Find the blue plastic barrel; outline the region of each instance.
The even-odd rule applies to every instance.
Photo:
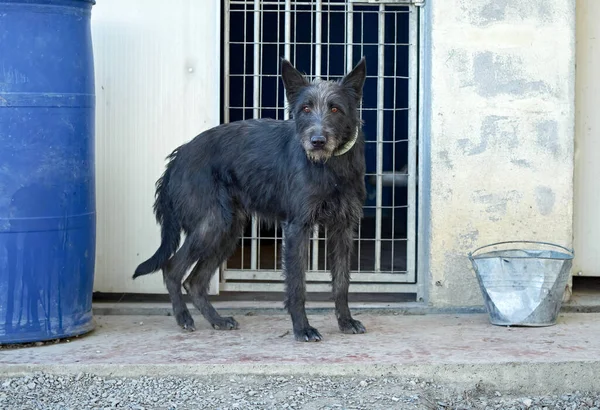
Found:
[[[83,334],[93,329],[92,301],[95,255],[95,234],[94,107],[95,103],[93,58],[90,24],[91,9],[95,1],[81,0],[0,0],[0,344],[40,341]]]

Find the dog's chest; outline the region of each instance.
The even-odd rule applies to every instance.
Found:
[[[329,224],[348,219],[356,209],[357,199],[351,186],[340,184],[335,184],[320,190],[319,195],[312,196],[313,212],[314,218],[317,223]]]

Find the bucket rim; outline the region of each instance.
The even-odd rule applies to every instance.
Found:
[[[497,242],[482,246],[468,253],[468,256],[471,261],[478,259],[490,259],[494,258],[513,259],[531,259],[534,257],[528,256],[512,256],[490,255],[485,253],[478,255],[474,255],[478,252],[484,249],[499,245],[508,244],[515,244],[522,243],[544,245],[559,248],[568,253],[565,257],[553,257],[543,256],[535,257],[536,259],[557,260],[572,260],[574,257],[574,252],[573,250],[560,245],[548,242],[521,240],[517,240],[513,241],[505,241]],[[515,250],[526,250],[524,249],[505,249],[502,251]]]

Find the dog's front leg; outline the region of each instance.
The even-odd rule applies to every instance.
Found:
[[[353,249],[353,229],[341,227],[332,229],[329,241],[333,262],[331,269],[333,298],[335,302],[335,310],[339,328],[343,333],[354,334],[367,332],[365,328],[359,320],[352,319],[348,303],[348,293],[350,281],[350,269],[351,257]]]
[[[283,269],[285,277],[286,293],[285,306],[291,316],[295,338],[299,341],[320,341],[322,338],[319,332],[314,328],[310,326],[306,315],[305,306],[306,295],[305,282],[305,270],[307,254],[307,248],[310,228],[295,224],[285,224],[283,228],[285,236],[283,252]]]

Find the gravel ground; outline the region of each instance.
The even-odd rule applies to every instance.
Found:
[[[328,377],[222,376],[188,378],[166,377],[118,378],[113,379],[81,374],[74,376],[60,376],[44,374],[15,378],[0,378],[0,409],[111,409],[115,408],[134,409],[371,409],[556,409],[600,409],[600,393],[592,394],[578,393],[539,397],[511,396],[492,391],[486,391],[476,386],[472,390],[460,391],[417,379]]]

